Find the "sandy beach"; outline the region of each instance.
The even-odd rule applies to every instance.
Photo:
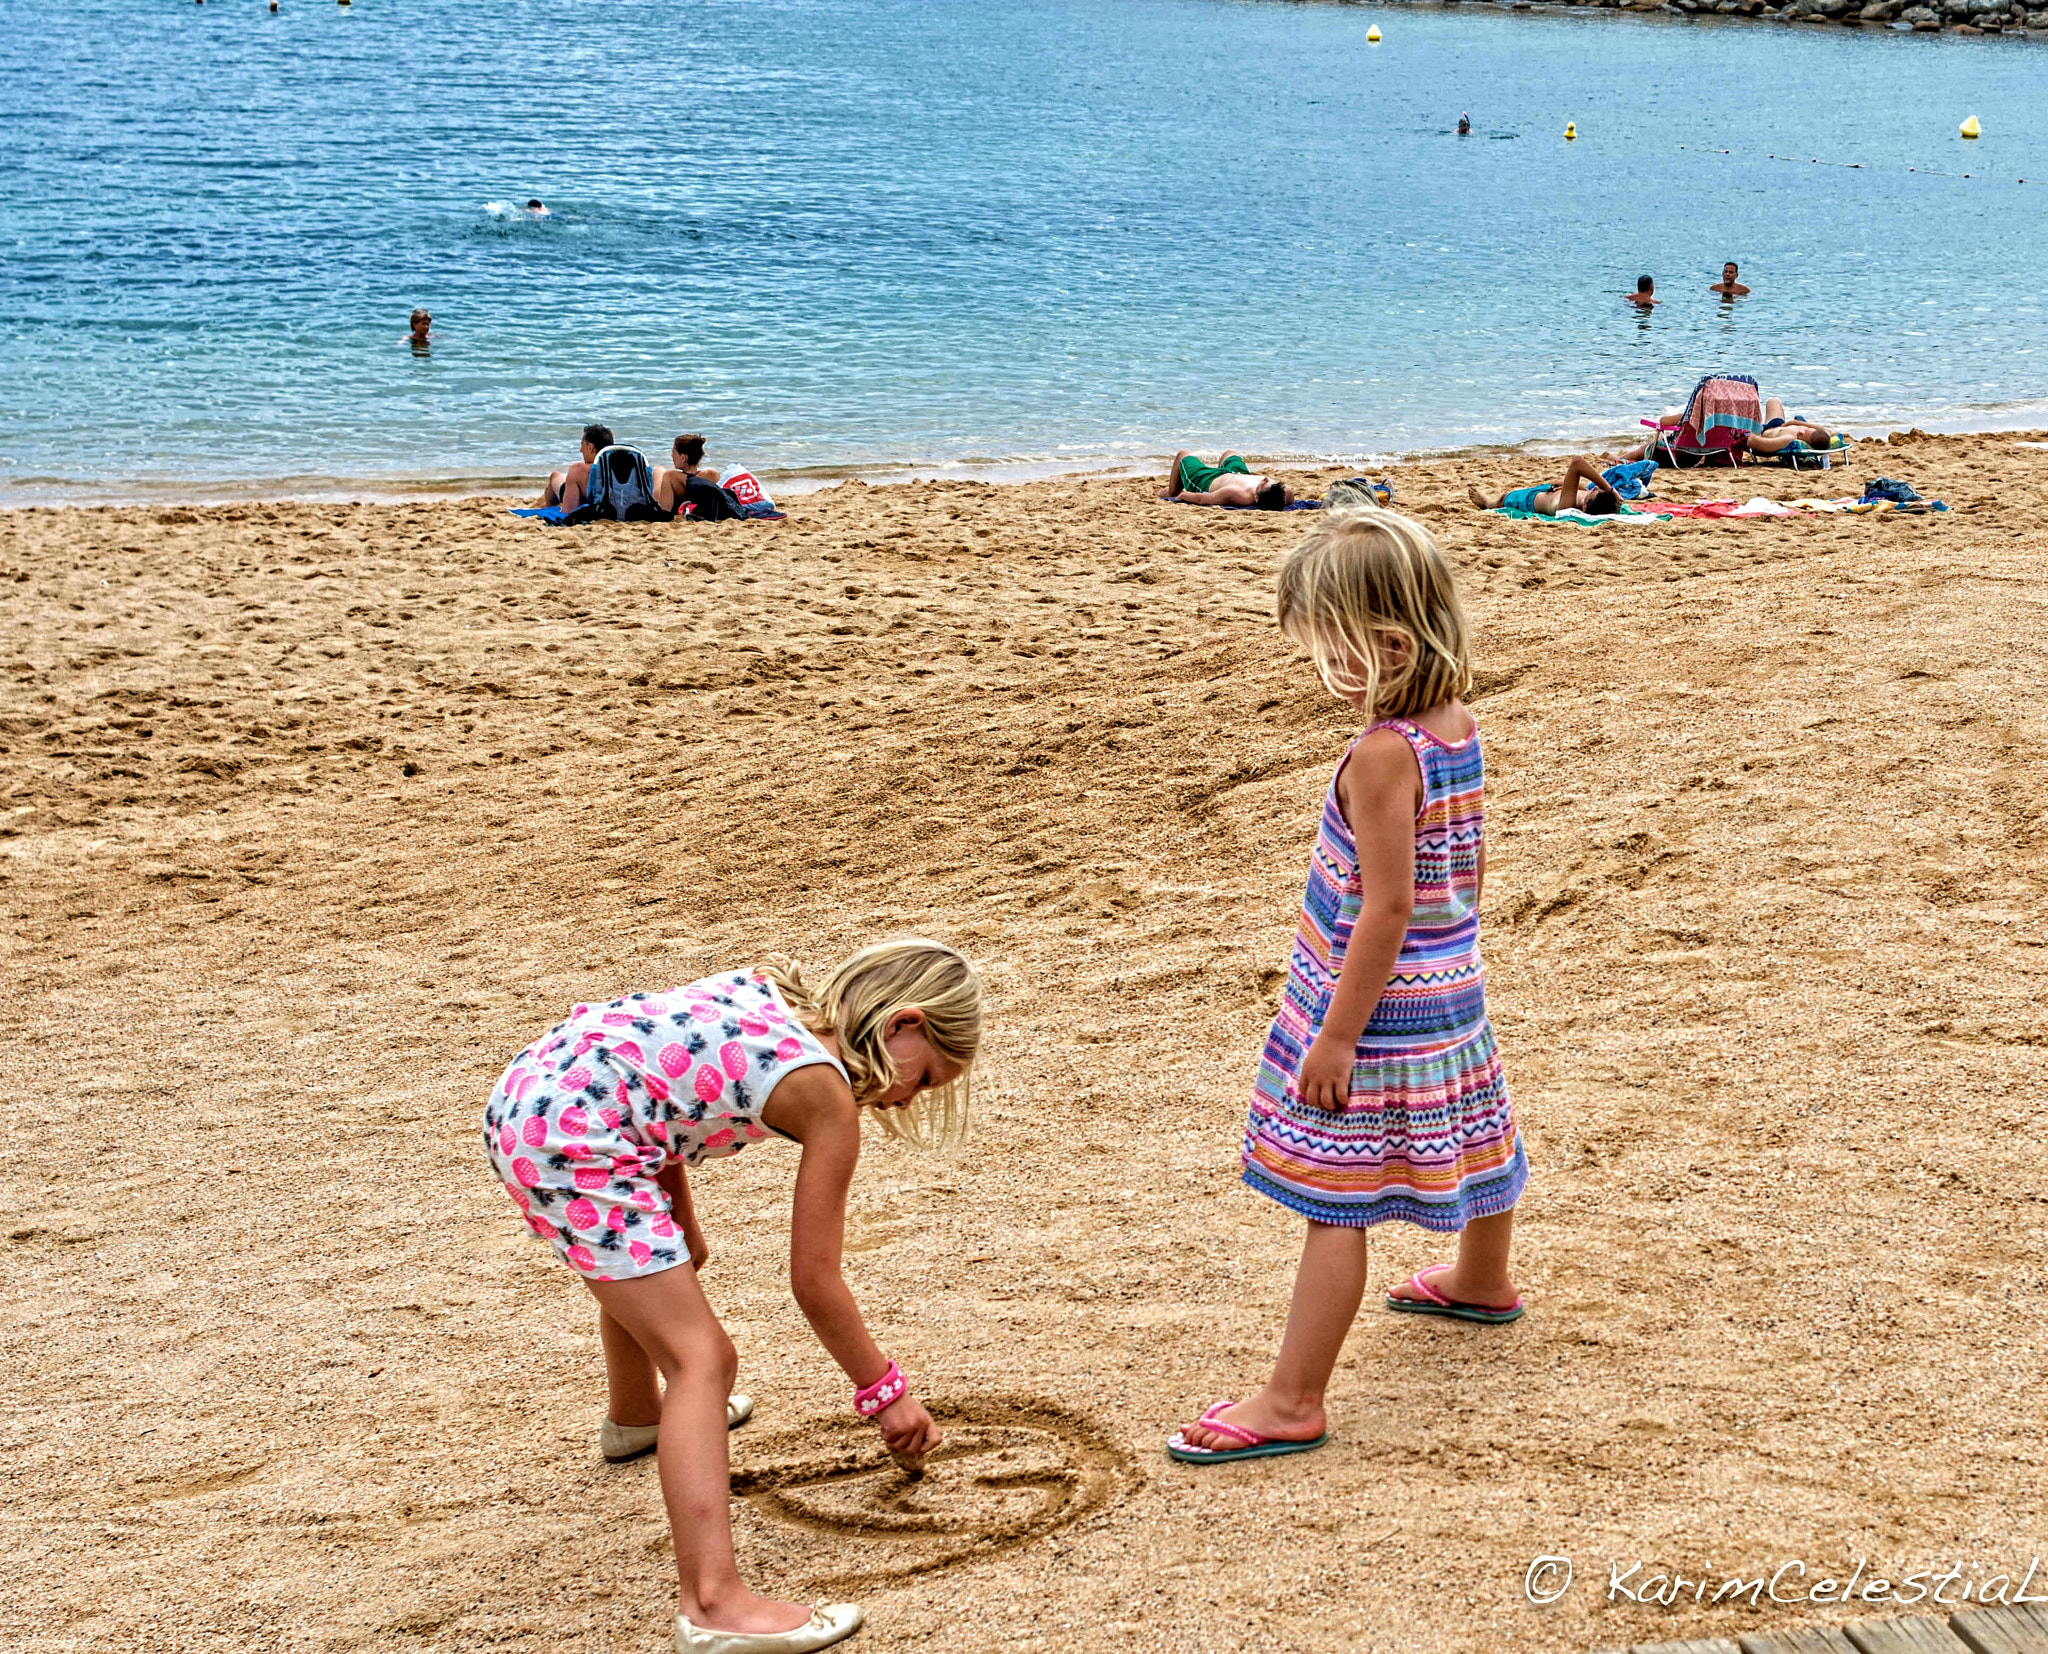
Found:
[[[993,998],[971,1150],[952,1167],[872,1137],[854,1192],[848,1280],[954,1440],[915,1488],[890,1471],[787,1293],[784,1218],[795,1152],[767,1145],[694,1179],[714,1255],[705,1276],[759,1413],[732,1441],[741,1567],[763,1588],[857,1596],[869,1650],[1576,1650],[1788,1626],[1876,1610],[1608,1602],[1609,1561],[1717,1578],[1802,1558],[1812,1573],[2019,1572],[2048,1545],[2041,1383],[2047,1302],[2048,780],[2047,451],[2003,433],[1864,445],[1832,476],[1744,472],[1732,491],[1792,498],[1900,476],[1953,507],[1946,517],[1706,521],[1588,530],[1481,516],[1462,491],[1539,480],[1550,462],[1427,462],[1392,472],[1398,501],[1441,537],[1474,618],[1489,766],[1488,995],[1534,1168],[1517,1235],[1527,1317],[1495,1330],[1390,1317],[1376,1294],[1444,1250],[1403,1225],[1377,1230],[1373,1293],[1338,1369],[1329,1448],[1305,1458],[1195,1471],[1161,1452],[1174,1425],[1261,1380],[1280,1332],[1300,1226],[1236,1182],[1253,1063],[1292,935],[1317,802],[1353,726],[1270,623],[1272,571],[1306,519],[1162,505],[1144,480],[840,487],[792,500],[783,524],[540,529],[491,501],[0,513],[7,691],[0,707],[0,887],[5,923],[4,1441],[2,1642],[27,1654],[96,1650],[659,1650],[674,1582],[653,1462],[601,1463],[602,1372],[588,1296],[517,1221],[476,1145],[480,1105],[506,1058],[578,1000],[667,985],[779,948],[817,965],[880,933],[937,933],[983,964]],[[1542,1609],[1522,1589],[1538,1553],[1572,1556],[1576,1584]],[[1727,475],[1665,474],[1673,498],[1729,494]]]

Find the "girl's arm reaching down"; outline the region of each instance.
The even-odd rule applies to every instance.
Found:
[[[885,1375],[891,1362],[872,1336],[842,1275],[846,1199],[860,1150],[860,1117],[841,1081],[827,1069],[815,1068],[794,1073],[778,1086],[762,1116],[773,1128],[795,1138],[803,1147],[793,1200],[790,1261],[792,1294],[819,1339],[857,1388],[869,1387]],[[942,1437],[924,1407],[907,1393],[875,1417],[891,1449],[920,1457],[936,1446]]]
[[[1358,1041],[1388,984],[1413,910],[1415,818],[1422,800],[1420,768],[1406,739],[1389,729],[1366,736],[1353,750],[1338,781],[1339,798],[1357,850],[1362,891],[1360,909],[1323,1023],[1303,1061],[1298,1081],[1301,1098],[1311,1106],[1335,1114],[1347,1105]]]

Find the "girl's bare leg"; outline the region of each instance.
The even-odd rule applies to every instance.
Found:
[[[641,1427],[657,1424],[661,1420],[663,1400],[654,1361],[619,1321],[601,1307],[599,1328],[605,1359],[609,1401],[607,1414],[616,1425]]]
[[[1326,1430],[1324,1395],[1345,1338],[1359,1310],[1367,1277],[1367,1231],[1310,1222],[1282,1345],[1272,1377],[1263,1389],[1226,1410],[1219,1417],[1246,1429],[1284,1440],[1311,1440]],[[1193,1445],[1227,1449],[1243,1444],[1197,1424],[1183,1425],[1181,1437]]]
[[[1513,1210],[1469,1223],[1461,1233],[1456,1262],[1430,1271],[1425,1277],[1433,1290],[1454,1302],[1505,1309],[1519,1298],[1508,1269],[1514,1215]],[[1391,1297],[1412,1300],[1422,1297],[1405,1283],[1390,1290]]]
[[[657,1459],[664,1502],[670,1522],[679,1580],[678,1612],[700,1628],[758,1634],[792,1630],[809,1619],[808,1607],[759,1596],[746,1588],[738,1576],[731,1537],[728,1442],[724,1409],[737,1369],[737,1353],[702,1292],[693,1268],[676,1267],[627,1281],[585,1281],[605,1315],[656,1364],[666,1382]]]

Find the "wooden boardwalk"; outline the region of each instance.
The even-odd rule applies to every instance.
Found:
[[[1947,1618],[1903,1617],[1867,1619],[1840,1626],[1816,1626],[1766,1634],[1746,1634],[1736,1639],[1718,1638],[1638,1644],[1601,1654],[2048,1654],[2048,1605],[2029,1604],[2018,1608],[1994,1607],[1961,1611]]]

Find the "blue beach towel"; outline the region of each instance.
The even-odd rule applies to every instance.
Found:
[[[580,518],[574,523],[559,505],[536,508],[513,508],[510,514],[554,526],[580,526],[580,522],[590,520]],[[786,519],[786,514],[774,508],[772,502],[762,501],[745,503],[739,509],[738,516],[739,520],[762,521],[781,521]],[[679,514],[672,520],[680,522],[693,520]],[[672,519],[655,518],[648,520],[660,521]]]

